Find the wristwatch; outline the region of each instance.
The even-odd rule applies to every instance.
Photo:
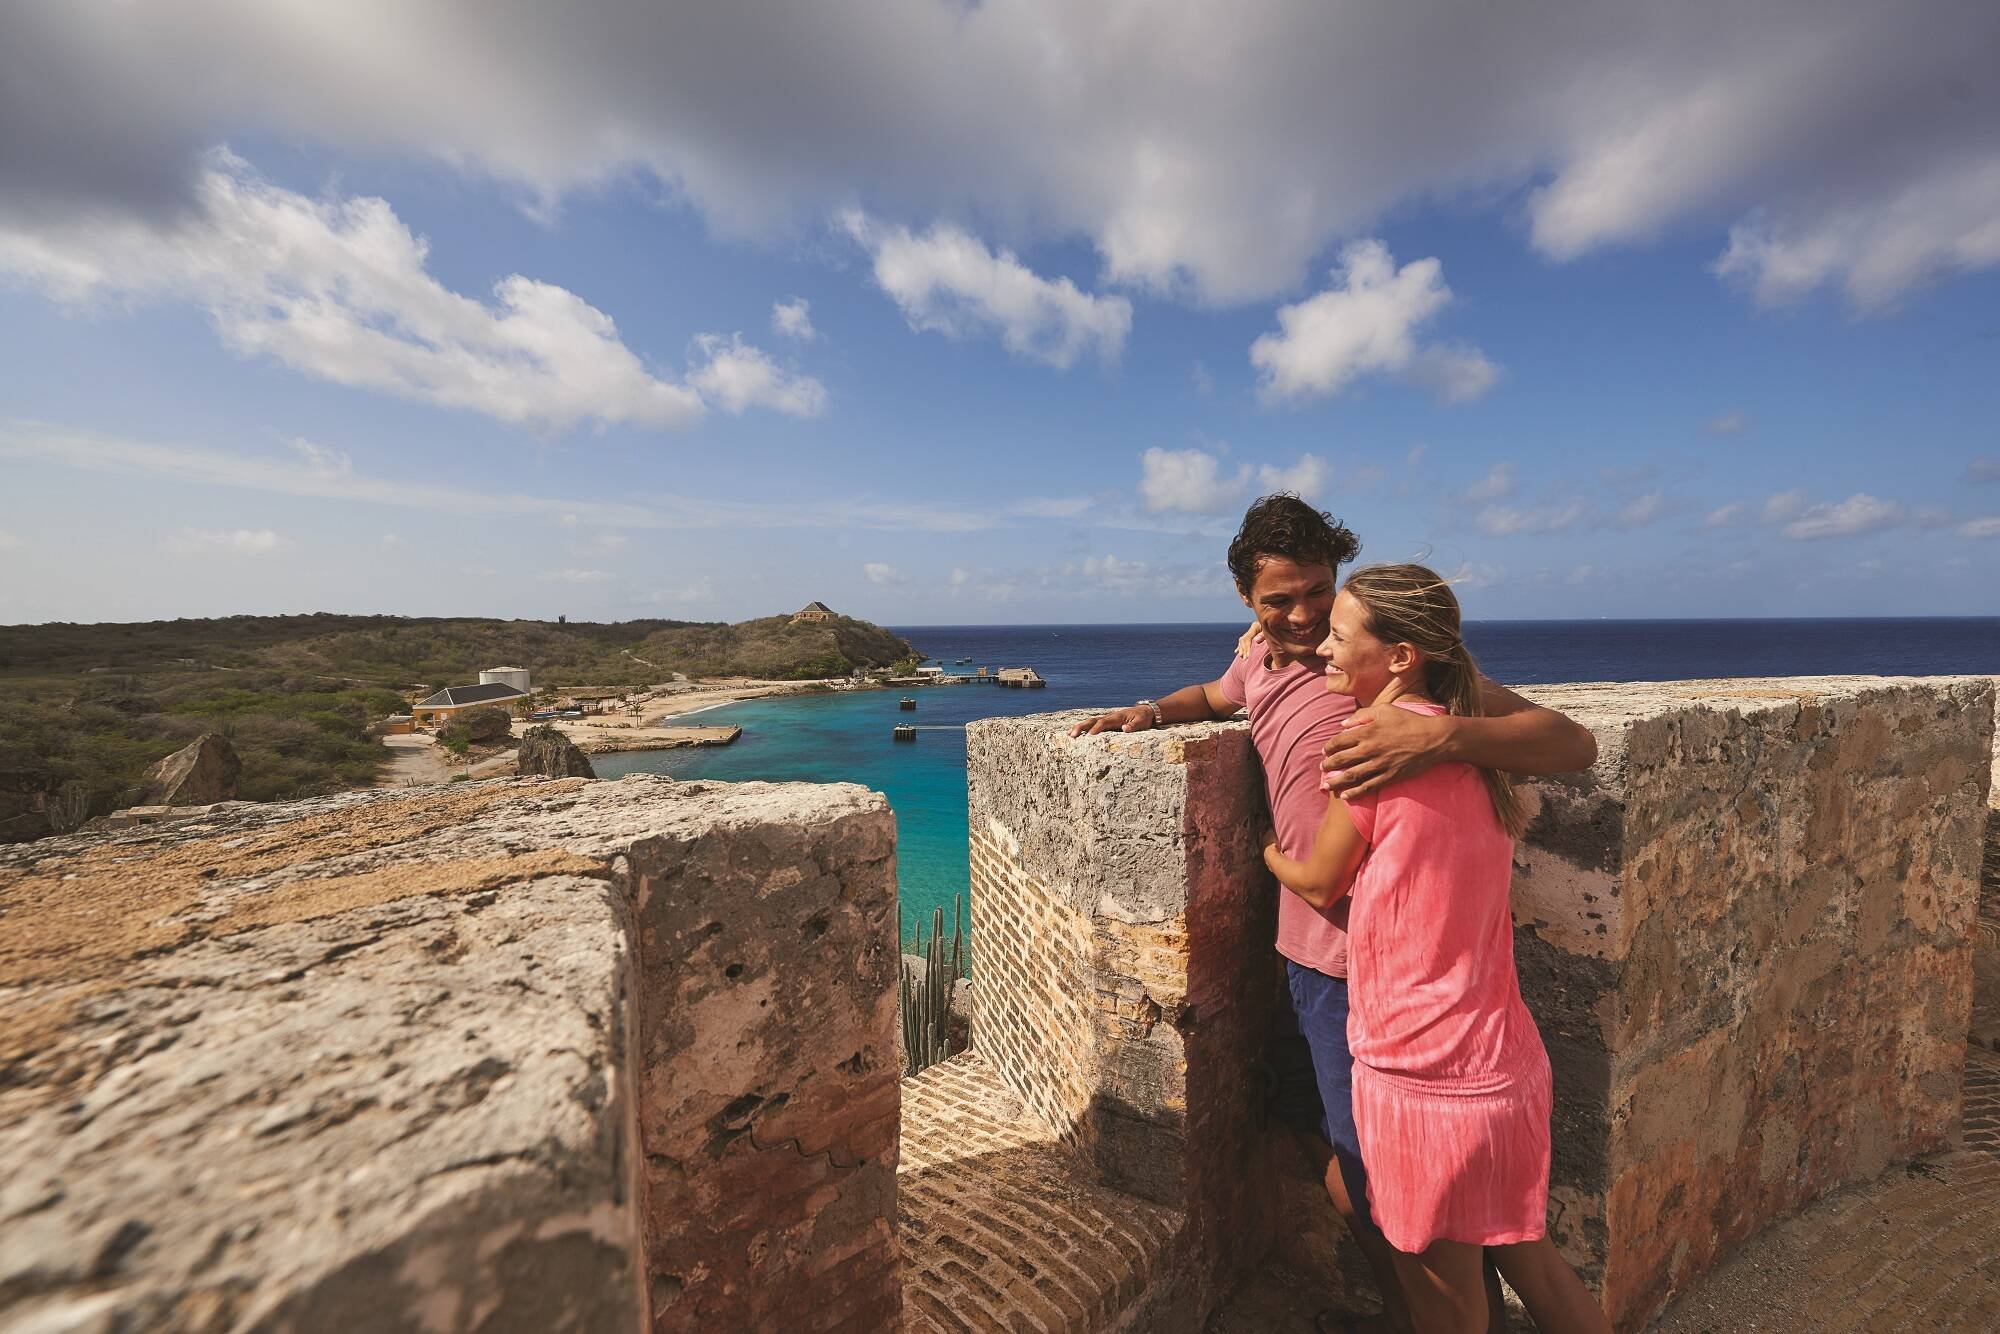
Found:
[[[1152,724],[1156,728],[1165,726],[1160,708],[1157,702],[1149,699],[1142,699],[1135,703],[1135,707],[1145,707],[1149,709],[1151,714]]]

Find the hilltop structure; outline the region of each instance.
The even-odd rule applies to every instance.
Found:
[[[837,615],[822,602],[816,600],[811,602],[792,616],[790,624],[824,622],[833,620]]]
[[[976,958],[970,1051],[903,1082],[896,1053],[895,819],[883,797],[849,785],[519,779],[196,809],[154,827],[1,848],[0,1156],[0,1328],[891,1331],[986,1329],[1191,1334],[1277,1260],[1299,1288],[1338,1292],[1337,1224],[1259,1069],[1286,1041],[1271,970],[1272,887],[1255,852],[1262,793],[1247,726],[1236,722],[1056,741],[1063,717],[976,722],[967,737]],[[1907,1249],[1954,1237],[1984,1267],[2000,1225],[1980,1232],[1962,1127],[1975,917],[1992,760],[1994,688],[1987,680],[1820,679],[1557,688],[1531,692],[1594,728],[1600,757],[1592,772],[1536,785],[1546,810],[1516,860],[1516,954],[1557,1079],[1552,1231],[1623,1329],[1635,1330],[1760,1228],[1920,1155],[1968,1224],[1897,1239]],[[1993,1327],[2000,1303],[1978,1270],[1935,1292],[1896,1289],[1910,1327]]]

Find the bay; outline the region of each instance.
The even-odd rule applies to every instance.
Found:
[[[964,724],[978,718],[1116,706],[1217,677],[1226,667],[1242,625],[910,626],[896,631],[954,673],[987,667],[1033,666],[1049,683],[1036,691],[972,684],[914,689],[915,713],[898,710],[899,689],[749,701],[702,712],[698,722],[742,726],[738,742],[719,749],[613,754],[593,758],[600,777],[654,771],[687,779],[856,782],[886,794],[898,819],[898,865],[905,939],[941,905],[949,921],[953,896],[968,893]],[[1947,619],[1471,622],[1466,636],[1489,676],[1508,684],[1841,674],[1923,675],[2000,673],[2000,618]],[[891,728],[912,721],[919,729],[915,743],[894,743]]]

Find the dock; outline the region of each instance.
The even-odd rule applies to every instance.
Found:
[[[1016,688],[1043,688],[1048,683],[1032,667],[1001,668],[994,678],[1000,686]]]

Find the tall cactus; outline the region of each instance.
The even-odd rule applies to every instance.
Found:
[[[949,1046],[948,1017],[954,984],[963,973],[963,940],[961,900],[954,895],[953,934],[947,950],[943,933],[942,906],[934,909],[931,938],[926,948],[920,924],[916,944],[924,962],[921,971],[907,967],[899,968],[899,1007],[905,1050],[905,1075],[912,1075],[952,1055]]]

